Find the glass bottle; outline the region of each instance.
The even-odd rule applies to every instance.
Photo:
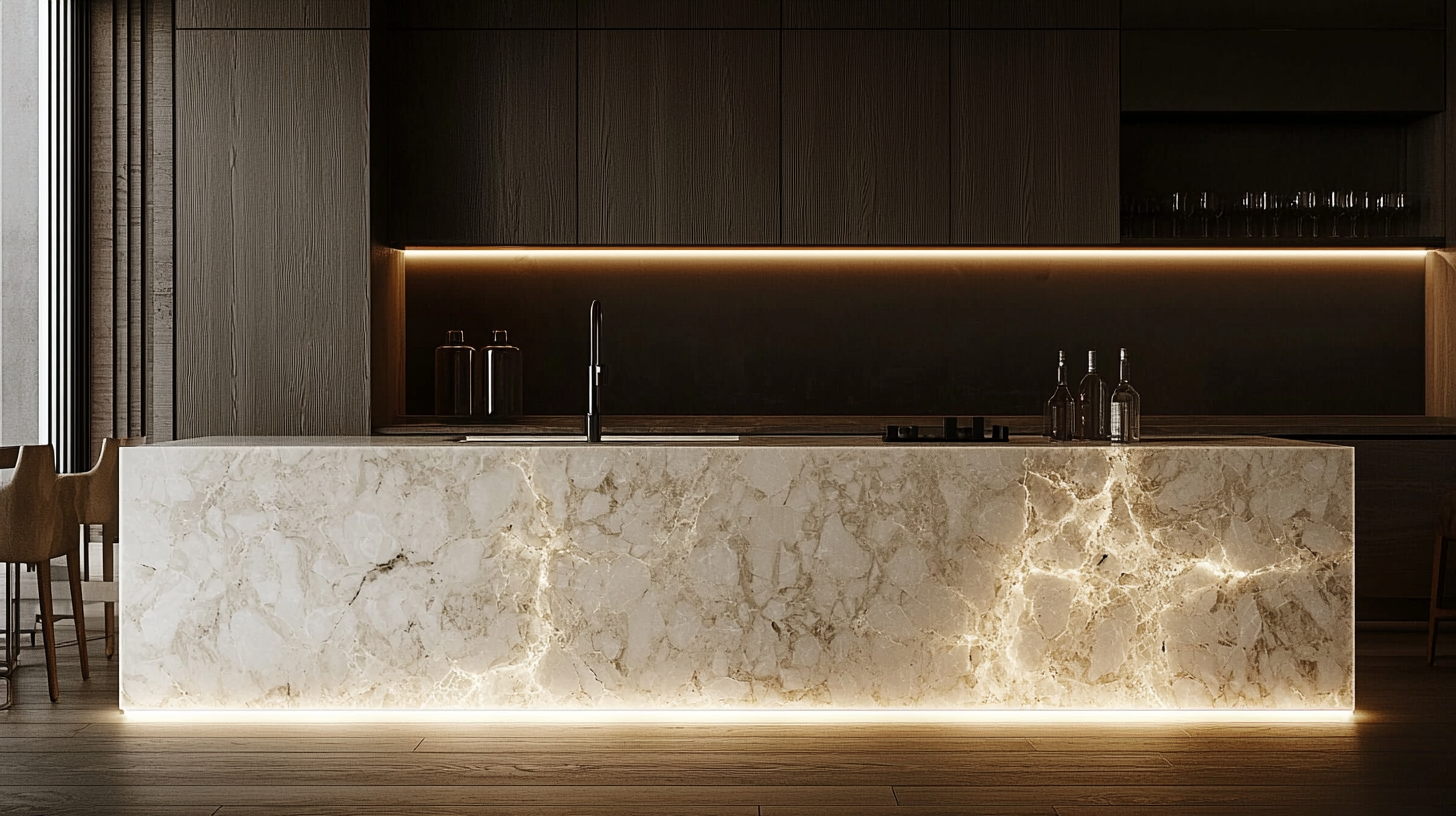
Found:
[[[450,330],[447,334],[447,343],[438,347],[435,352],[435,414],[439,416],[470,416],[471,410],[473,348],[464,344],[464,333],[460,330]]]
[[[1057,384],[1053,394],[1046,404],[1044,415],[1044,435],[1053,440],[1065,441],[1073,438],[1075,430],[1076,405],[1067,383],[1065,360],[1065,351],[1058,351]]]
[[[475,357],[475,415],[482,418],[497,418],[523,415],[523,366],[521,350],[508,343],[508,333],[504,330],[493,330],[491,344],[480,348]]]
[[[1110,398],[1109,423],[1109,438],[1114,443],[1131,443],[1140,441],[1140,397],[1129,381],[1129,365],[1126,349],[1120,349],[1120,362],[1119,381]]]
[[[1108,392],[1104,382],[1097,373],[1096,352],[1088,350],[1088,371],[1079,384],[1076,400],[1076,439],[1098,441],[1108,439]]]

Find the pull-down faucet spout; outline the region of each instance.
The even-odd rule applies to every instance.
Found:
[[[601,381],[602,376],[600,331],[602,315],[602,308],[599,301],[593,300],[590,307],[590,343],[588,377],[586,424],[586,442],[597,443],[601,442]]]

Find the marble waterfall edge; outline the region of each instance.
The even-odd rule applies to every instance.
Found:
[[[1141,445],[1136,447],[968,446],[314,446],[284,443],[254,446],[193,444],[126,449],[122,460],[122,708],[127,709],[958,709],[1350,709],[1353,705],[1353,451],[1298,442],[1258,446]]]

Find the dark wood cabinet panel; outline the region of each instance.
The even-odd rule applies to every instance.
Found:
[[[783,0],[783,25],[787,28],[946,28],[949,21],[949,0]]]
[[[1116,32],[1104,31],[952,31],[951,48],[951,242],[961,244],[1110,244],[1118,242],[1119,129]]]
[[[880,244],[943,244],[948,240],[949,124],[949,31],[784,31],[783,36],[783,243],[799,245]]]
[[[393,29],[428,28],[462,29],[475,28],[575,28],[577,24],[577,0],[394,0],[388,3],[388,26]]]
[[[577,242],[576,31],[523,30],[395,31],[389,35],[389,66],[383,83],[386,109],[384,149],[388,178],[388,241],[403,245],[569,244]]]
[[[176,38],[177,265],[176,270],[176,437],[213,435],[350,434],[368,433],[369,334],[368,33],[361,31],[208,31],[178,31]]]
[[[175,0],[175,26],[180,29],[207,28],[368,28],[370,24],[369,0]]]
[[[1119,25],[1119,0],[950,0],[950,25],[954,28],[1083,28],[1116,29]]]
[[[781,0],[734,0],[730,2],[706,2],[702,0],[581,0],[579,8],[579,26],[583,28],[779,28],[781,21]]]
[[[775,31],[583,31],[580,35],[580,171],[579,206],[580,242],[588,244],[773,244],[779,242],[779,33]]]
[[[1377,31],[1124,31],[1121,37],[1122,110],[1129,111],[1435,112],[1444,109],[1444,32],[1419,30]]]
[[[1445,18],[1442,0],[1290,0],[1121,0],[1121,24],[1123,29],[1172,28],[1215,29],[1443,28]]]

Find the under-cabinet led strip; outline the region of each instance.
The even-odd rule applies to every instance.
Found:
[[[1034,259],[1077,259],[1219,258],[1230,259],[1283,258],[1373,259],[1415,258],[1424,256],[1429,250],[1422,248],[1225,248],[1215,249],[1173,248],[794,248],[784,247],[744,248],[654,247],[528,247],[438,248],[409,247],[404,250],[407,258],[487,258],[504,259],[517,257],[606,258],[644,257],[657,258],[835,258],[858,259],[895,258]]]
[[[1136,724],[1179,723],[1265,723],[1356,722],[1357,714],[1350,710],[1275,710],[1205,709],[1147,710],[933,710],[911,709],[817,710],[731,709],[711,710],[246,710],[178,710],[130,709],[123,712],[127,720],[143,722],[477,722],[504,723],[660,723],[749,724],[918,723],[941,724],[982,723],[1113,723]]]

